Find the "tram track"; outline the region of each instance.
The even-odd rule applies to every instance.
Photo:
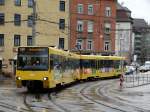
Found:
[[[43,95],[39,94],[35,94],[31,96],[29,95],[32,95],[27,93],[25,94],[24,95],[24,105],[28,108],[29,112],[37,112],[37,108],[39,111],[39,109],[44,110],[46,110],[46,112],[53,112],[54,110],[50,107],[55,106],[57,107],[57,112],[72,112],[66,109],[62,106],[60,104],[56,103],[54,99],[51,98],[51,93],[47,93]],[[41,100],[39,103],[41,104],[39,105],[33,104],[33,102],[30,102],[28,97],[30,96],[30,101],[33,97],[33,99],[37,98],[38,99],[36,100]],[[42,102],[42,100],[45,100],[47,102]],[[36,97],[38,96],[39,98]],[[56,112],[56,110],[54,111]],[[49,105],[46,105],[47,104]]]
[[[80,94],[86,99],[90,101],[99,105],[101,105],[105,107],[107,107],[113,110],[115,110],[121,112],[132,112],[130,111],[137,112],[149,112],[148,110],[132,105],[129,104],[125,102],[120,101],[117,99],[112,97],[111,99],[111,95],[107,94],[112,92],[109,92],[110,88],[112,88],[112,83],[113,84],[114,82],[111,81],[109,84],[108,81],[105,85],[105,83],[101,83],[101,81],[99,84],[91,85],[93,86],[89,85],[86,86],[80,90]],[[103,90],[105,92],[102,92],[102,88]],[[95,96],[96,98],[96,99],[94,98]],[[110,87],[107,86],[111,86],[111,87]],[[86,90],[91,90],[89,91]],[[127,107],[129,108],[126,108]]]
[[[37,112],[32,109],[32,105],[28,104],[27,101],[27,92],[26,95],[25,93],[23,97],[24,101],[24,105],[28,108],[30,112]]]
[[[57,107],[61,110],[63,110],[60,112],[64,111],[62,112],[72,112],[61,105],[56,102],[52,97],[52,93],[48,93],[48,97],[51,102]]]
[[[84,94],[86,92],[84,92],[86,89],[92,87],[88,85],[86,86],[80,90],[80,94],[86,99],[90,101],[99,105],[105,106],[106,107],[110,109],[110,108],[114,110],[116,110],[120,112],[129,112],[124,110],[123,110],[116,107],[111,106],[101,102],[97,101],[92,98],[91,99],[88,95]]]
[[[16,111],[23,112],[28,112],[29,110],[24,107],[21,107],[20,105],[16,105],[18,104],[12,102],[12,98],[11,100],[9,95],[7,95],[11,92],[8,90],[13,90],[16,88],[8,88],[10,89],[6,88],[2,88],[1,86],[1,94],[0,109],[4,108],[3,109],[6,111],[7,109],[7,111],[16,112]],[[14,98],[13,100],[15,100]],[[21,97],[22,99],[22,96]],[[3,110],[0,110],[1,111]]]
[[[46,106],[44,106],[44,104],[40,106],[38,105],[33,104],[35,105],[31,104],[34,102],[29,102],[31,103],[30,105],[27,101],[27,96],[28,94],[25,94],[24,97],[24,102],[25,106],[29,109],[30,112],[37,112],[36,108],[37,109],[48,110],[52,109]],[[34,94],[32,98],[34,99],[35,97],[37,100],[41,100],[42,98],[43,97],[39,94]],[[42,103],[44,102],[38,101],[36,101]],[[39,98],[37,98],[38,95]],[[29,95],[30,95],[31,94],[29,94]],[[34,109],[33,110],[33,108],[34,108]]]
[[[149,111],[139,107],[137,107],[131,104],[126,103],[128,102],[121,101],[115,97],[114,98],[112,93],[111,95],[111,88],[113,88],[114,81],[110,81],[109,83],[103,82],[99,82],[95,84],[96,83],[88,83],[84,85],[78,90],[77,95],[81,97],[83,100],[88,101],[97,105],[100,105],[99,109],[100,108],[102,107],[102,111],[109,110],[113,112],[131,112],[132,109],[133,111],[134,112],[147,112]],[[44,100],[46,101],[47,105],[44,104],[45,102],[41,102],[40,105],[33,104],[33,102],[30,103],[31,99],[30,101],[27,101],[27,98],[28,94],[25,94],[24,97],[24,103],[30,112],[36,112],[35,109],[42,108],[40,109],[45,109],[49,112],[49,111],[60,112],[72,112],[71,109],[69,109],[65,106],[59,102],[58,103],[59,98],[57,101],[57,96],[55,96],[54,92],[48,92],[48,93],[40,95],[40,99]],[[34,97],[35,99],[35,94]],[[126,108],[127,107],[129,108]]]
[[[142,108],[129,104],[123,101],[120,101],[120,99],[114,98],[109,96],[112,96],[107,93],[112,93],[107,90],[111,90],[107,88],[112,88],[112,84],[115,82],[111,82],[109,85],[107,82],[107,85],[98,87],[96,91],[95,89],[95,93],[99,96],[102,97],[107,101],[108,100],[112,102],[113,104],[114,102],[118,105],[122,105],[127,106],[133,108],[135,108],[135,111],[142,112],[147,112],[149,111]],[[131,111],[127,111],[125,112],[129,112]]]
[[[17,106],[10,105],[5,103],[1,103],[0,101],[0,107],[13,111],[18,111]],[[20,107],[19,112],[24,112],[29,110],[22,108],[21,108]]]

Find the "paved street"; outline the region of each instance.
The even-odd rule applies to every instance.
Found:
[[[67,0],[0,0],[0,112],[150,112],[150,31],[150,4],[150,0]]]
[[[44,112],[80,112],[78,111],[85,112],[148,112],[150,111],[149,96],[150,90],[148,89],[150,85],[141,86],[132,88],[123,88],[122,92],[121,90],[120,92],[119,83],[119,79],[111,79],[94,81],[78,83],[64,89],[63,89],[57,93],[51,92],[53,93],[49,93],[49,91],[43,92],[44,93],[39,93],[39,97],[37,97],[37,94],[33,93],[28,93],[26,89],[25,88],[17,89],[16,89],[14,81],[13,81],[9,79],[5,79],[5,81],[1,81],[0,90],[0,111],[9,112],[23,111]]]

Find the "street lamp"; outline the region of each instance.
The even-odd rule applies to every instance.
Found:
[[[124,43],[121,43],[125,41],[123,40],[125,39],[121,38],[119,39],[120,43],[120,46],[119,44],[120,48],[119,51],[120,49],[120,56],[123,56],[123,53],[122,55],[124,48]]]

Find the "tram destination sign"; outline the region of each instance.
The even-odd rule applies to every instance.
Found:
[[[46,47],[20,47],[19,49],[18,47],[18,52],[22,54],[27,53],[48,53],[48,48]]]

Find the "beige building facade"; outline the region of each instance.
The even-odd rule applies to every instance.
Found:
[[[0,0],[0,58],[2,59],[3,71],[6,73],[13,73],[14,71],[14,63],[16,59],[17,52],[17,48],[20,46],[33,46],[33,44],[36,46],[55,46],[64,49],[68,49],[68,42],[69,32],[68,28],[69,24],[69,0],[35,0],[35,2],[32,1],[34,0]],[[32,38],[32,30],[33,20],[31,15],[33,14],[33,8],[35,8],[36,17],[35,32],[35,39]]]

